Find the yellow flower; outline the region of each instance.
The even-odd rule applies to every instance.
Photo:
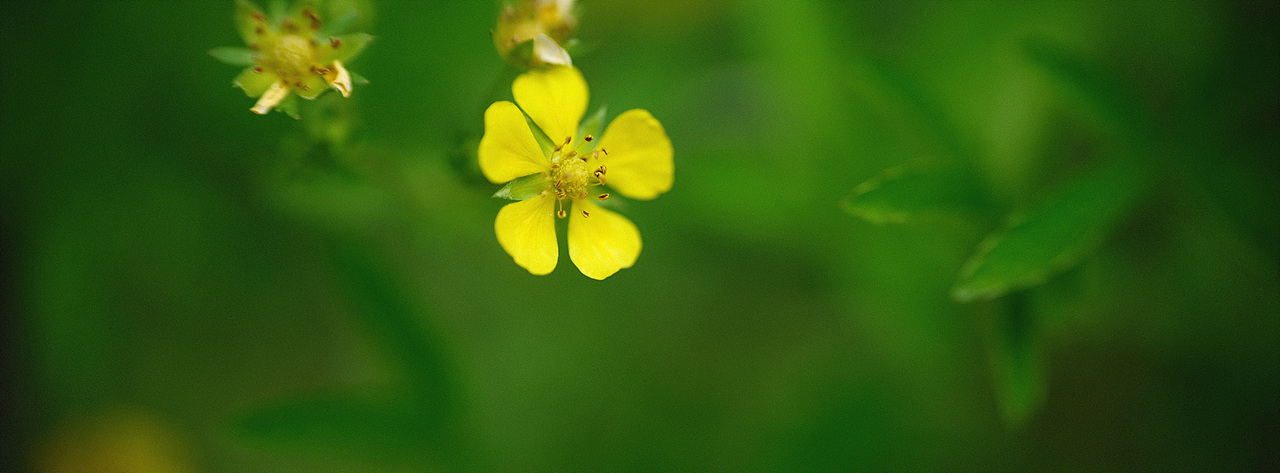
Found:
[[[292,93],[306,99],[314,99],[330,88],[337,90],[345,97],[351,94],[353,78],[343,63],[357,56],[372,39],[368,34],[329,35],[313,1],[299,1],[289,12],[277,19],[271,19],[257,6],[246,0],[238,0],[236,18],[239,31],[249,49],[219,48],[210,53],[227,63],[249,66],[233,82],[249,95],[260,98],[251,109],[254,113],[265,114],[283,103]]]
[[[596,204],[610,197],[598,187],[605,184],[617,193],[630,198],[649,200],[669,190],[673,183],[673,147],[662,126],[648,111],[636,109],[622,113],[608,126],[600,137],[582,136],[579,127],[588,102],[588,88],[579,70],[569,67],[557,66],[528,72],[516,78],[512,87],[516,104],[500,100],[489,107],[485,114],[485,133],[480,142],[478,152],[479,165],[485,177],[496,184],[516,180],[533,189],[522,194],[532,196],[501,208],[496,218],[495,230],[499,243],[518,265],[537,275],[548,274],[556,267],[559,253],[555,227],[556,216],[569,219],[567,236],[570,259],[588,278],[603,279],[634,264],[641,250],[640,233],[631,221]],[[543,148],[527,121],[526,116],[558,146]]]
[[[563,46],[569,40],[577,25],[577,18],[574,12],[574,0],[522,0],[513,5],[508,5],[504,7],[493,33],[494,44],[500,54],[512,63],[528,67],[535,67],[548,64],[572,66],[571,58]],[[531,49],[522,49],[525,44],[529,45]]]

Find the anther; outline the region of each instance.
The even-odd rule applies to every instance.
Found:
[[[336,37],[331,37],[330,40],[330,44],[331,48],[336,49],[340,48],[342,45],[342,43],[340,39]]]
[[[258,11],[254,11],[251,15],[251,17],[255,20],[262,22],[263,22],[267,21],[263,13]]]
[[[566,146],[572,141],[572,137],[571,136],[566,138],[564,142],[564,143],[559,146],[555,148],[555,151],[558,151],[562,149]]]
[[[297,25],[290,19],[285,19],[282,23],[281,27],[284,31],[289,32],[295,32],[297,29]]]
[[[581,210],[582,215],[584,218],[589,217],[589,213],[587,211],[583,210],[582,212]]]
[[[604,193],[597,196],[597,198],[602,201],[603,201],[609,198],[610,196],[610,194],[608,193]]]
[[[592,135],[587,135],[583,138],[586,142],[590,142],[594,139]]]
[[[557,212],[557,217],[560,218],[565,218],[567,215],[566,211],[565,211],[562,209]]]
[[[264,71],[262,67],[260,66],[254,66],[252,69],[254,73],[261,73]]]
[[[609,154],[606,148],[601,148],[600,151],[604,153],[607,156]]]
[[[260,25],[255,27],[254,31],[256,35],[261,35],[265,34],[265,28]]]

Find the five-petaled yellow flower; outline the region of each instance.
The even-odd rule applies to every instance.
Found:
[[[337,89],[345,98],[351,94],[352,76],[342,63],[354,58],[373,38],[366,34],[328,36],[322,33],[322,21],[312,1],[300,1],[287,14],[273,22],[260,8],[246,0],[238,0],[236,16],[239,32],[251,52],[248,57],[253,63],[234,80],[249,96],[260,98],[251,109],[254,113],[265,114],[285,100],[291,92],[305,99],[314,99],[330,88]]]
[[[556,218],[568,218],[568,256],[584,275],[600,280],[634,264],[641,250],[641,237],[635,225],[626,218],[595,203],[610,197],[597,186],[606,185],[619,194],[634,199],[652,199],[669,190],[673,183],[673,147],[661,124],[646,110],[636,109],[621,113],[598,138],[580,135],[579,125],[588,104],[588,88],[579,70],[570,67],[556,66],[527,72],[514,81],[512,88],[516,104],[504,101],[494,103],[485,112],[485,131],[478,148],[479,165],[486,178],[497,184],[532,175],[541,191],[530,198],[504,206],[499,212],[494,226],[498,241],[518,265],[539,276],[555,269],[559,255],[555,226]],[[526,115],[557,145],[555,149],[545,153],[526,120]]]

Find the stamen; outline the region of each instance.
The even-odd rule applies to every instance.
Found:
[[[602,201],[603,201],[609,198],[610,196],[610,194],[608,193],[604,193],[597,196],[597,198]]]
[[[260,66],[254,66],[252,69],[254,73],[261,73],[264,71],[262,67]]]
[[[336,49],[340,48],[342,46],[342,42],[339,38],[335,37],[331,37],[330,42],[331,48]]]
[[[566,137],[564,143],[554,149],[555,151],[559,151],[569,144],[572,140],[572,139],[571,135],[570,137]]]
[[[594,139],[592,135],[586,135],[584,138],[585,141],[590,142]]]
[[[567,215],[566,210],[565,212],[562,208],[561,210],[558,210],[557,215],[558,218],[565,218]]]
[[[589,217],[589,213],[587,211],[583,210],[581,212],[584,218]]]
[[[604,153],[607,156],[609,154],[606,148],[600,148],[600,151]]]

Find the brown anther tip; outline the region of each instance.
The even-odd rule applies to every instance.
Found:
[[[587,135],[583,138],[586,142],[590,142],[594,139],[592,135]]]
[[[582,212],[581,210],[582,215],[584,218],[589,217],[590,214],[587,211],[583,210]]]
[[[260,66],[254,66],[251,70],[255,73],[261,73],[264,71],[262,67]]]
[[[261,35],[265,34],[265,28],[260,25],[255,27],[254,32],[257,35]]]
[[[607,168],[605,165],[601,165],[598,169],[599,172],[601,173],[605,173],[607,172]]]
[[[557,217],[560,218],[565,218],[567,215],[566,211],[562,210],[559,210],[557,213]]]
[[[602,194],[598,195],[597,198],[602,201],[603,201],[609,198],[611,194],[605,193]]]
[[[608,149],[602,148],[601,147],[601,151],[607,156],[609,154],[607,150]]]
[[[330,44],[333,49],[337,49],[341,47],[342,46],[342,42],[339,38],[335,37],[331,37],[330,40]]]
[[[265,16],[262,12],[258,11],[255,11],[251,13],[251,17],[255,20],[264,22],[266,20]]]

